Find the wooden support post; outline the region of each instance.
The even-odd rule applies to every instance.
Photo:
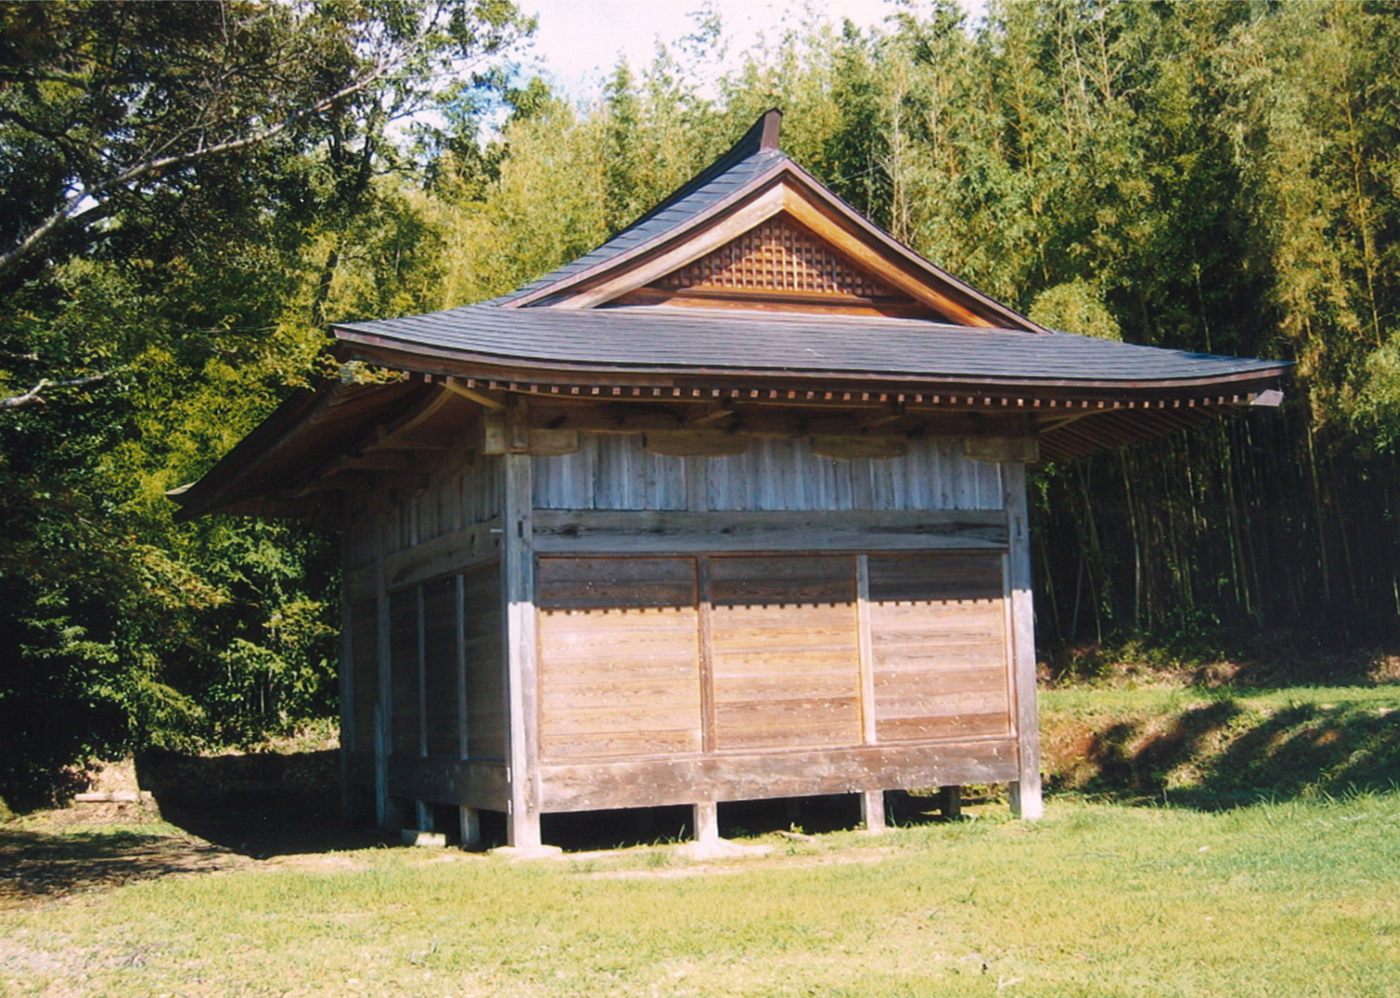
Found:
[[[857,587],[857,627],[860,681],[860,712],[862,728],[862,739],[865,744],[874,744],[877,740],[874,682],[874,651],[869,606],[869,576],[868,555],[859,553],[855,556]]]
[[[459,755],[462,760],[469,759],[468,691],[467,674],[468,665],[466,623],[466,585],[464,576],[460,573],[455,576],[455,597],[454,601],[456,685]]]
[[[512,450],[503,456],[505,490],[502,523],[502,569],[504,594],[509,793],[508,844],[522,851],[541,847],[537,770],[538,752],[536,666],[536,626],[534,600],[534,562],[532,546],[532,458],[524,449],[528,444],[523,397],[509,396],[505,437]]]
[[[714,751],[716,742],[717,710],[714,695],[713,661],[711,656],[712,644],[712,609],[710,593],[709,558],[703,556],[696,558],[697,584],[698,591],[697,624],[699,633],[698,656],[700,691],[700,740],[702,752],[709,753]]]
[[[377,693],[375,709],[374,758],[375,815],[378,827],[387,831],[392,823],[388,797],[388,748],[390,744],[391,647],[389,625],[389,605],[385,567],[386,517],[376,516],[375,530],[376,540],[375,585]]]
[[[713,801],[697,802],[693,805],[694,815],[694,841],[702,845],[712,845],[720,841],[718,822],[717,803]]]
[[[464,805],[459,807],[460,817],[460,827],[461,843],[464,848],[475,848],[479,846],[481,841],[480,818],[478,809]]]
[[[945,820],[958,820],[962,818],[961,807],[961,787],[957,785],[945,785],[940,788],[940,813]]]
[[[342,815],[347,822],[353,819],[354,796],[350,778],[350,753],[357,748],[354,725],[353,680],[354,649],[352,641],[353,625],[349,580],[350,533],[347,529],[341,548],[342,579],[340,588],[341,610],[341,626],[339,668],[339,702],[340,746],[339,757]]]
[[[422,832],[434,832],[434,821],[432,805],[428,802],[418,799],[415,803],[415,822],[417,829]]]
[[[1018,779],[1011,784],[1011,804],[1014,815],[1027,820],[1039,819],[1043,813],[1040,768],[1040,753],[1028,513],[1024,463],[1006,462],[1001,465],[1004,501],[1009,531],[1007,574],[1010,603],[1012,670],[1015,695],[1018,756]]]
[[[862,820],[865,832],[872,834],[880,834],[886,830],[886,814],[884,794],[884,790],[869,790],[862,793]]]
[[[414,587],[416,605],[415,614],[417,643],[416,652],[417,720],[418,747],[420,758],[427,755],[426,642],[424,588],[421,584]]]

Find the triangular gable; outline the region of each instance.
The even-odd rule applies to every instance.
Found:
[[[853,261],[784,212],[765,221],[704,256],[610,302],[614,305],[667,305],[701,307],[772,307],[801,311],[826,311],[850,314],[876,314],[910,317],[928,314],[928,307]]]
[[[736,146],[637,223],[591,253],[496,303],[504,307],[594,308],[669,304],[899,315],[970,326],[1045,331],[1029,319],[946,273],[871,223],[777,149],[780,113],[773,109],[762,116]]]

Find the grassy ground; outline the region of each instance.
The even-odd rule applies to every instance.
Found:
[[[0,882],[7,860],[18,884],[48,873],[52,889],[0,890],[0,992],[147,994],[324,993],[898,995],[959,994],[1094,995],[1400,995],[1400,793],[1393,790],[1400,687],[1213,692],[1197,689],[1049,690],[1044,701],[1055,793],[1040,824],[1013,823],[1000,802],[972,806],[969,821],[915,824],[874,839],[855,832],[755,838],[769,853],[727,861],[689,862],[668,846],[575,854],[524,864],[451,850],[361,848],[281,853],[267,860],[215,847],[159,820],[59,825],[51,815],[0,826]],[[1077,769],[1066,746],[1087,738],[1097,754]],[[1323,766],[1268,788],[1301,761]],[[1371,789],[1336,795],[1342,779]]]

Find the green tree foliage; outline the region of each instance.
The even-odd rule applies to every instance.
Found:
[[[317,366],[327,320],[447,307],[500,294],[588,250],[642,214],[727,146],[767,106],[785,109],[784,148],[835,190],[925,255],[1052,327],[1169,348],[1297,358],[1300,372],[1283,415],[1254,413],[1127,451],[1040,469],[1035,478],[1039,632],[1050,643],[1141,637],[1194,643],[1247,632],[1354,642],[1394,640],[1400,613],[1400,184],[1400,23],[1390,2],[1140,3],[1070,0],[995,1],[975,24],[950,0],[898,2],[878,29],[830,24],[815,8],[717,73],[728,40],[712,9],[644,66],[617,65],[595,105],[576,107],[492,58],[530,27],[504,0],[225,3],[0,3],[0,512],[0,778],[10,794],[88,752],[180,740],[245,740],[333,706],[335,539],[300,525],[213,519],[177,525],[163,491],[199,475]]]
[[[440,303],[442,244],[414,181],[419,170],[398,138],[445,87],[496,90],[485,61],[530,27],[510,4],[491,0],[439,4],[388,2],[266,4],[229,2],[0,4],[0,385],[0,694],[0,795],[28,805],[50,793],[55,768],[93,754],[146,745],[249,740],[332,709],[336,571],[333,540],[302,525],[218,519],[178,525],[164,491],[198,476],[316,367],[326,318],[429,308]]]

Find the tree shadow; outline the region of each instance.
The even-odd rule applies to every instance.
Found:
[[[370,847],[385,841],[379,832],[347,820],[342,812],[339,784],[339,755],[335,750],[314,752],[203,756],[157,751],[144,753],[135,760],[140,787],[152,793],[165,820],[194,835],[236,853],[261,860],[273,856]]]
[[[1225,698],[1183,712],[1161,730],[1154,730],[1151,720],[1134,719],[1115,722],[1079,741],[1079,759],[1063,760],[1066,769],[1049,780],[1050,790],[1084,793],[1121,803],[1155,802],[1204,810],[1220,810],[1269,801],[1373,791],[1394,792],[1400,779],[1400,713],[1360,703],[1296,704],[1275,711],[1251,710],[1232,698]]]
[[[115,887],[130,882],[181,873],[205,872],[229,867],[237,859],[218,846],[184,837],[135,831],[69,832],[61,836],[31,829],[0,826],[0,908],[64,896],[83,890]]]

